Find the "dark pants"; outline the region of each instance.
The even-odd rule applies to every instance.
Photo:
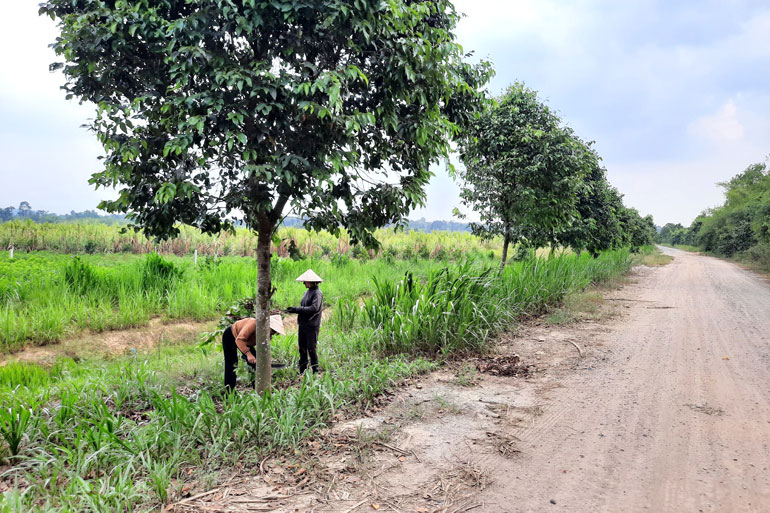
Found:
[[[302,373],[307,369],[309,361],[313,371],[317,373],[319,369],[316,349],[319,331],[319,327],[310,327],[298,325],[298,340],[300,357],[299,362],[299,372]]]
[[[224,381],[225,387],[229,390],[234,390],[236,383],[236,374],[235,370],[238,364],[238,355],[240,354],[242,359],[247,360],[246,355],[241,352],[235,343],[235,338],[232,333],[230,326],[223,331],[222,344],[224,356]],[[249,349],[251,353],[256,356],[256,352],[253,347]],[[255,364],[247,364],[253,369],[255,369]]]

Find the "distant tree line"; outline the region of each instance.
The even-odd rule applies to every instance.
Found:
[[[73,210],[68,214],[61,215],[43,210],[33,210],[29,202],[25,201],[21,201],[18,207],[8,206],[10,207],[0,208],[0,222],[5,222],[13,220],[28,220],[38,223],[56,223],[80,221],[94,221],[109,225],[120,224],[126,224],[127,222],[125,215],[120,214],[100,215],[96,210],[86,210],[81,212],[77,212]]]
[[[770,165],[766,162],[751,165],[728,181],[719,183],[725,193],[724,205],[704,211],[687,228],[680,224],[669,223],[662,227],[657,236],[657,241],[663,244],[696,246],[704,251],[721,256],[731,257],[735,256],[758,263],[766,267],[770,267]]]

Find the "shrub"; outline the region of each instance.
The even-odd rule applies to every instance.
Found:
[[[64,266],[64,278],[67,285],[70,289],[77,294],[84,294],[96,290],[100,287],[100,278],[92,266],[87,262],[81,260],[79,256],[76,256]]]
[[[183,270],[172,262],[166,260],[157,253],[148,254],[142,267],[142,286],[145,291],[155,291],[165,293],[172,289],[176,282],[183,276]]]
[[[288,248],[288,253],[290,258],[294,261],[299,261],[304,259],[303,255],[300,252],[298,248],[294,239],[291,239]]]
[[[536,257],[535,256],[535,251],[529,248],[523,244],[519,244],[516,248],[513,257],[512,257],[514,261],[522,261]]]
[[[369,258],[369,254],[361,244],[357,244],[352,247],[351,252],[352,257],[362,261],[367,261]]]
[[[743,252],[741,255],[742,258],[770,270],[770,243],[756,245]]]

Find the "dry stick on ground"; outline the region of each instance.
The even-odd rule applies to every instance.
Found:
[[[409,451],[404,450],[388,444],[381,442],[375,442],[376,445],[379,445],[398,453],[404,455],[408,455]]]
[[[208,496],[217,492],[225,488],[228,492],[230,489],[230,487],[240,484],[244,483],[247,479],[240,479],[242,480],[229,482],[218,487],[212,489],[181,500],[175,503],[169,505],[165,508],[170,511],[174,511],[177,506],[201,499],[202,498]]]
[[[483,503],[477,503],[466,507],[462,509],[458,509],[453,512],[454,513],[463,513],[479,507],[483,506]]]
[[[366,498],[353,505],[353,506],[344,511],[343,513],[350,513],[360,506],[367,502],[368,498]]]
[[[388,501],[383,501],[383,505],[384,504],[393,510],[397,513],[404,513],[400,509],[396,507],[389,499]]]
[[[259,497],[255,497],[247,499],[243,498],[236,499],[232,499],[228,502],[236,504],[247,504],[261,502],[265,502],[273,500],[280,500],[287,499],[293,497],[293,495],[273,495],[271,496]]]
[[[580,358],[582,358],[584,357],[582,349],[578,346],[578,344],[573,341],[569,340],[567,340],[565,341],[573,345],[577,350],[579,354]]]

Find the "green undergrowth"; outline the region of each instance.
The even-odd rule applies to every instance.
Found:
[[[224,308],[237,299],[253,294],[257,278],[256,259],[242,257],[200,258],[196,266],[191,257],[147,255],[83,255],[76,257],[46,252],[18,254],[11,260],[4,251],[0,256],[0,352],[16,351],[27,345],[50,343],[86,330],[97,332],[145,326],[153,318],[205,321],[218,318]],[[304,291],[302,284],[293,280],[310,267],[327,280],[324,288],[325,302],[333,305],[340,300],[351,301],[370,292],[373,277],[384,280],[401,275],[409,268],[420,277],[449,264],[439,259],[403,260],[381,259],[364,261],[343,256],[295,261],[277,258],[273,262],[273,283],[277,290],[273,300],[276,308],[284,308],[295,303]]]
[[[499,333],[508,330],[519,316],[539,314],[559,303],[571,292],[583,290],[593,283],[603,283],[627,272],[631,264],[628,251],[619,250],[605,253],[596,259],[585,253],[581,256],[568,254],[553,258],[535,258],[508,264],[502,274],[498,274],[496,268],[466,264],[441,270],[431,274],[426,280],[418,281],[409,271],[400,282],[375,282],[375,294],[365,301],[361,312],[362,324],[374,328],[378,348],[387,353],[406,353],[449,354],[459,352],[482,352],[489,347],[490,338]]]
[[[673,261],[674,257],[664,254],[656,247],[652,245],[647,246],[643,246],[638,252],[633,255],[632,261],[634,265],[642,265],[652,267],[666,265]]]
[[[220,347],[168,346],[148,354],[111,360],[61,361],[50,370],[27,364],[11,364],[0,368],[0,455],[9,468],[1,477],[13,489],[0,498],[0,512],[62,512],[151,511],[178,494],[179,479],[206,482],[206,476],[238,466],[255,467],[264,457],[282,451],[290,452],[304,439],[329,423],[336,414],[364,408],[385,391],[406,378],[429,371],[437,365],[429,360],[401,355],[373,358],[370,331],[333,335],[329,329],[320,340],[321,360],[327,372],[297,377],[296,336],[277,337],[273,345],[275,359],[289,364],[288,369],[275,371],[273,392],[261,397],[244,389],[234,396],[221,395],[222,364]]]
[[[690,252],[700,252],[703,250],[702,249],[696,246],[677,244],[673,245],[669,246],[671,247],[685,251]]]
[[[233,468],[254,468],[268,455],[294,453],[301,441],[338,418],[366,408],[387,390],[409,378],[436,368],[445,357],[488,351],[495,334],[508,329],[518,316],[544,312],[573,292],[616,278],[627,271],[632,263],[628,251],[617,250],[593,258],[587,254],[534,259],[510,264],[500,276],[495,267],[480,261],[435,268],[422,275],[416,269],[393,268],[389,275],[374,275],[368,294],[337,296],[330,319],[322,328],[318,354],[324,374],[297,376],[297,335],[276,336],[272,343],[273,359],[288,365],[274,372],[273,391],[261,397],[244,388],[235,396],[222,396],[222,360],[220,344],[162,345],[148,354],[135,354],[111,360],[61,360],[49,369],[21,363],[0,367],[0,478],[12,488],[0,498],[0,512],[113,512],[154,511],[178,497],[182,486],[190,482],[203,489],[216,485],[215,475],[229,476]],[[334,297],[332,280],[321,285],[326,295]],[[248,371],[239,375],[240,383],[249,383]],[[297,270],[289,266],[281,271],[292,277]],[[182,266],[181,280],[191,270]]]

